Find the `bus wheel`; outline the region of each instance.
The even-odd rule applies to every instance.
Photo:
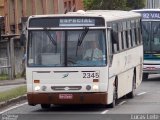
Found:
[[[50,108],[52,106],[49,104],[41,104],[41,108],[44,109]]]
[[[143,73],[143,80],[147,80],[149,75],[148,73]]]
[[[114,87],[113,96],[113,102],[107,106],[110,108],[114,108],[116,105],[117,94],[116,93],[116,87]]]
[[[126,95],[128,99],[129,98],[134,98],[135,94],[136,84],[136,77],[134,73],[132,83],[132,91]]]

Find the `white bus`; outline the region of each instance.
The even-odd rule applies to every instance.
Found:
[[[136,12],[141,13],[142,17],[142,34],[143,38],[144,54],[143,78],[144,80],[147,79],[149,74],[156,74],[160,73],[160,9],[140,9],[138,10],[133,10]]]
[[[82,11],[72,12],[67,14],[57,15],[37,15],[29,17],[27,31],[27,65],[26,69],[27,89],[27,97],[29,105],[41,104],[41,108],[49,108],[53,104],[57,105],[70,104],[95,104],[110,105],[110,107],[114,107],[117,99],[125,95],[131,98],[134,97],[135,90],[140,84],[142,80],[143,58],[143,49],[140,26],[140,14],[138,13],[122,11],[93,11],[95,10],[86,12]],[[97,46],[96,50],[90,54],[88,50],[86,55],[87,50],[92,48],[91,44],[95,42]]]

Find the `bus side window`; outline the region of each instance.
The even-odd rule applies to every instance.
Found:
[[[118,22],[118,37],[119,49],[120,51],[124,49],[123,42],[123,34],[122,36],[123,29],[122,22]]]
[[[135,29],[136,27],[135,20],[131,20],[131,32],[132,44],[134,47],[136,45],[135,34]]]
[[[112,30],[111,32],[111,36],[112,46],[112,52],[115,53],[118,51],[118,40],[117,42],[118,37],[118,33],[117,33]]]
[[[112,25],[113,29],[111,31],[112,47],[114,49],[112,50],[114,54],[115,53],[119,51],[119,47],[118,34],[118,24],[117,23],[113,23]]]
[[[138,31],[139,43],[142,44],[143,44],[142,31],[142,25],[141,27],[142,24],[140,19],[139,24]]]
[[[124,49],[127,49],[128,47],[127,38],[126,37],[127,31],[126,33],[127,29],[127,25],[126,27],[127,24],[125,20],[123,23],[122,21],[123,27],[122,37],[123,35],[122,39],[123,37],[123,43]]]
[[[126,48],[129,48],[129,44],[128,37],[128,31],[126,29],[125,34],[126,44]]]
[[[136,25],[135,32],[136,44],[139,45],[140,44],[139,31],[139,21],[140,20],[136,19]]]
[[[131,26],[130,21],[127,21],[127,38],[128,44],[128,48],[131,48],[132,44],[131,35]]]

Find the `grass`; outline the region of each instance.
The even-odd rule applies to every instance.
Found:
[[[0,74],[0,80],[7,80],[8,79],[8,75],[6,74]]]
[[[27,91],[26,86],[21,86],[7,91],[1,92],[0,93],[0,102],[6,101],[11,99],[14,98],[15,98],[22,95],[26,94],[26,89]]]
[[[15,76],[15,80],[16,79],[22,78],[22,77],[21,73],[17,73]]]
[[[0,80],[9,80],[9,75],[7,74],[0,74]],[[15,76],[15,80],[16,79],[22,78],[21,73],[17,73]]]

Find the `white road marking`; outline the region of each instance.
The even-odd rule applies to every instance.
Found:
[[[102,112],[101,113],[101,114],[105,114],[110,110],[106,110]]]
[[[118,105],[121,105],[127,102],[125,101],[120,102]]]
[[[1,112],[0,113],[1,114],[5,113],[6,112],[14,109],[22,106],[28,104],[28,102],[25,102],[25,103],[17,105],[14,106],[4,110]]]
[[[139,96],[147,93],[148,92],[143,92],[136,95],[138,95]]]

